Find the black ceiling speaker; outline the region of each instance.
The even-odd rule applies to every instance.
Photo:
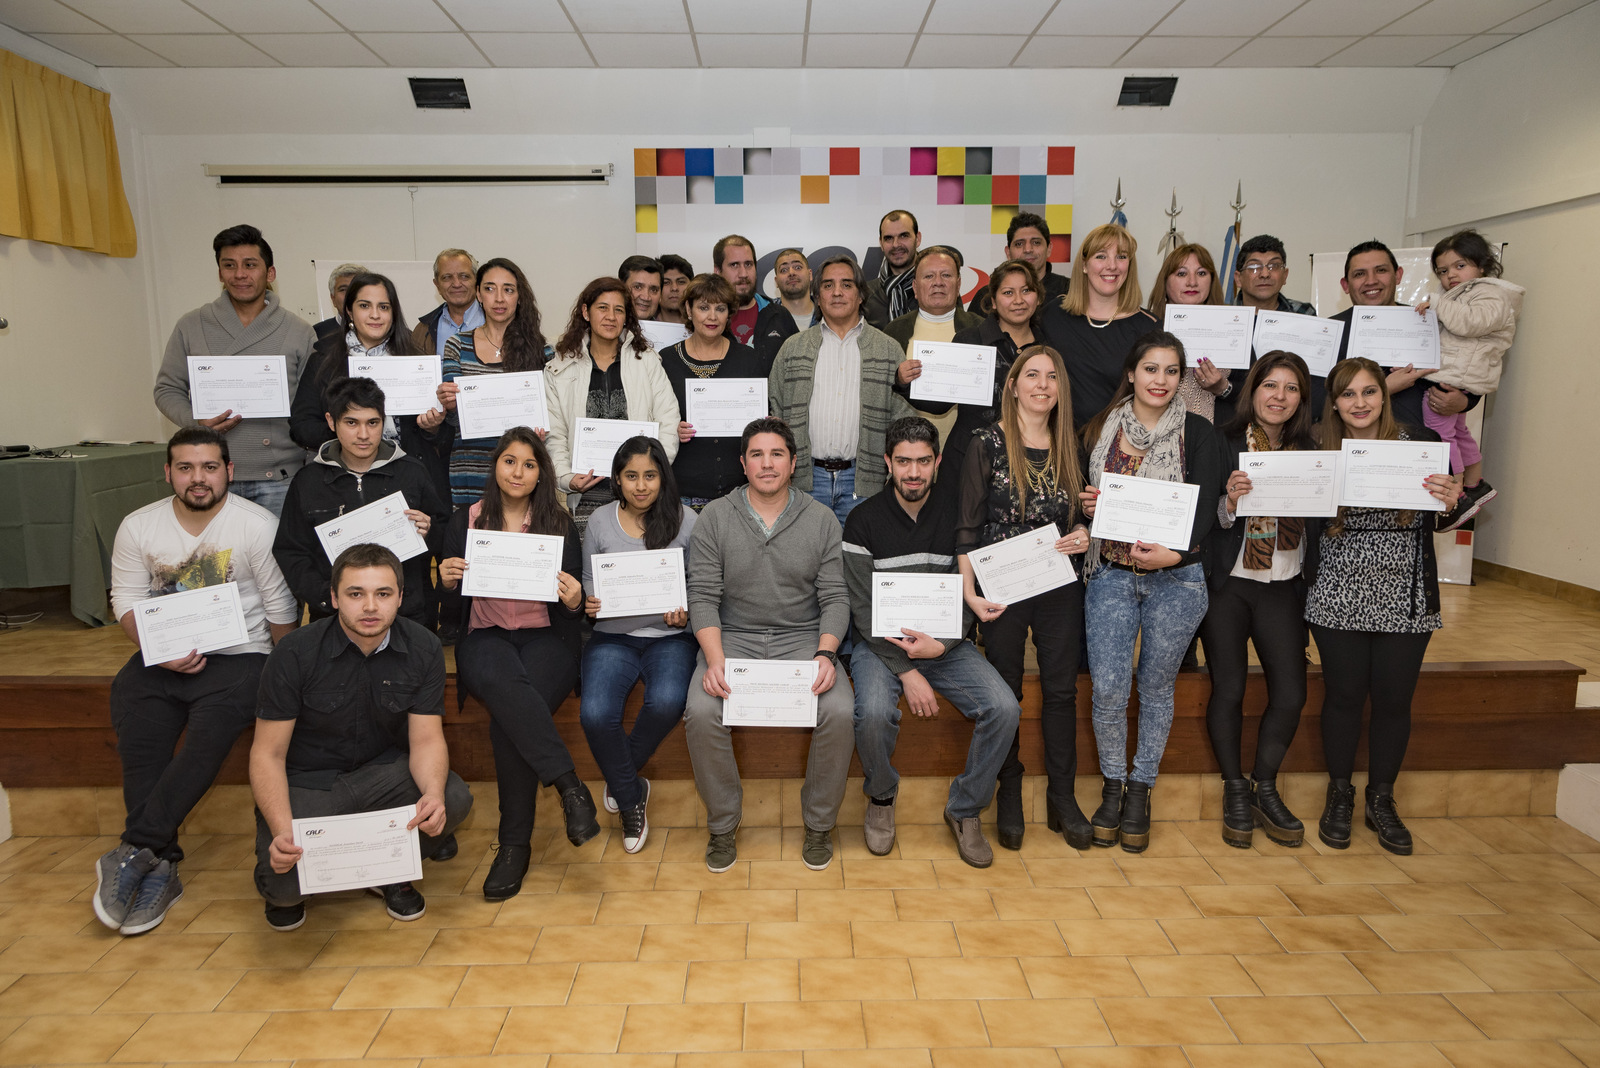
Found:
[[[471,105],[463,78],[432,78],[412,77],[408,79],[416,107],[432,109],[470,109]]]
[[[1161,107],[1170,106],[1178,80],[1177,77],[1124,77],[1116,106],[1138,106]]]

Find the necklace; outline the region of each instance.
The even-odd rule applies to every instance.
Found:
[[[688,354],[688,338],[679,348],[680,360],[688,370],[698,378],[703,379],[708,379],[715,376],[720,366],[720,360],[714,361],[697,361]],[[703,366],[704,362],[710,362],[711,366]]]
[[[1037,461],[1030,457],[1025,457],[1025,478],[1030,491],[1037,496],[1047,496],[1055,494],[1057,487],[1056,469],[1052,455],[1047,455],[1044,459]]]
[[[501,355],[502,348],[504,341],[504,333],[498,342],[494,339],[486,323],[482,328],[485,336],[485,340],[494,347],[494,357],[498,360]]]
[[[1115,316],[1107,319],[1103,322],[1097,323],[1094,318],[1085,313],[1085,318],[1089,326],[1094,329],[1104,329],[1110,325],[1115,320]]]

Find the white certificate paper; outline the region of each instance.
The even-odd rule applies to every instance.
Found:
[[[996,347],[928,341],[914,341],[908,358],[922,362],[921,374],[910,383],[910,399],[969,404],[988,407],[993,400]]]
[[[1339,503],[1344,506],[1406,510],[1444,511],[1446,506],[1424,488],[1424,480],[1432,474],[1448,474],[1449,452],[1447,445],[1433,442],[1345,439],[1342,448],[1342,490]]]
[[[1215,367],[1227,369],[1247,369],[1250,365],[1250,356],[1255,310],[1252,306],[1218,305],[1184,305],[1170,303],[1166,306],[1164,328],[1183,342],[1188,364],[1192,367],[1201,358],[1210,360]]]
[[[959,574],[947,573],[940,574],[893,572],[874,572],[872,576],[872,636],[905,638],[902,627],[918,631],[940,639],[958,639],[962,637],[963,608],[962,581]]]
[[[593,594],[601,603],[597,618],[603,619],[644,615],[659,615],[687,608],[684,555],[681,548],[664,549],[594,555],[591,562]]]
[[[1009,605],[1076,581],[1076,574],[1069,560],[1054,547],[1061,535],[1055,523],[990,545],[967,555],[985,598],[1000,604]]]
[[[404,513],[408,506],[401,492],[397,492],[318,525],[314,528],[330,562],[352,544],[375,543],[390,549],[403,561],[428,552],[428,547],[409,516]]]
[[[1193,484],[1106,473],[1101,478],[1091,533],[1093,537],[1120,542],[1157,544],[1181,553],[1189,549],[1199,487]]]
[[[731,694],[723,703],[723,722],[725,726],[760,726],[815,727],[817,722],[818,696],[811,692],[819,665],[814,658],[806,661],[730,659],[725,661],[724,675]]]
[[[655,422],[582,418],[577,421],[574,434],[571,457],[571,470],[575,473],[593,472],[600,477],[610,477],[616,452],[622,443],[635,436],[658,437],[659,424]]]
[[[468,566],[462,581],[462,592],[466,596],[532,601],[555,602],[558,597],[559,576],[564,546],[563,537],[524,533],[468,529],[465,559]]]
[[[132,608],[144,664],[148,667],[183,658],[196,651],[202,654],[245,644],[250,640],[235,582],[228,582],[165,595],[138,602]]]
[[[406,826],[416,815],[415,804],[379,811],[292,820],[293,843],[304,851],[296,866],[301,893],[308,894],[361,889],[423,879],[419,832]]]
[[[188,356],[189,388],[193,417],[198,420],[216,417],[227,411],[244,418],[287,418],[291,412],[286,357],[282,355],[259,355],[255,356]]]
[[[366,377],[371,379],[383,390],[386,415],[417,415],[440,407],[437,397],[437,388],[442,381],[442,358],[435,355],[352,358],[349,362],[350,377]]]
[[[1431,307],[1421,316],[1413,308],[1405,306],[1358,306],[1353,309],[1347,357],[1367,357],[1386,369],[1411,365],[1419,369],[1436,369],[1440,367],[1439,333],[1436,314]]]
[[[1344,323],[1338,320],[1278,311],[1258,312],[1255,319],[1254,348],[1258,357],[1278,349],[1300,355],[1312,376],[1326,377],[1337,360],[1339,345],[1344,333]]]
[[[512,427],[525,426],[531,429],[548,428],[550,424],[546,399],[543,371],[532,371],[462,376],[456,380],[459,390],[456,396],[460,435],[464,440],[496,438]]]
[[[762,378],[698,379],[690,378],[685,385],[685,407],[684,420],[694,427],[696,437],[741,437],[748,423],[768,414],[767,380]]]
[[[642,333],[652,348],[659,353],[671,346],[685,340],[691,333],[688,325],[651,320],[640,320],[639,325]]]
[[[1236,515],[1240,517],[1261,516],[1284,517],[1330,517],[1337,514],[1340,453],[1335,451],[1271,451],[1239,453],[1240,468],[1251,480],[1251,491],[1238,499]]]

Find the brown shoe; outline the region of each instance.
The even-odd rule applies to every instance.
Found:
[[[959,855],[964,862],[976,868],[986,868],[992,865],[994,855],[991,847],[983,835],[980,818],[976,817],[956,819],[947,809],[944,813],[944,820],[954,836]]]

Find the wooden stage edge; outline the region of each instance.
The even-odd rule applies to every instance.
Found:
[[[1600,709],[1576,709],[1577,683],[1585,669],[1564,661],[1425,662],[1413,704],[1413,729],[1405,767],[1420,771],[1559,769],[1570,762],[1600,762]],[[0,676],[0,782],[7,787],[115,786],[122,779],[109,715],[110,676]],[[927,721],[905,715],[894,762],[903,776],[949,776],[959,772],[965,761],[971,726],[952,708],[941,701],[939,716]],[[1179,675],[1174,721],[1162,767],[1162,773],[1216,773],[1204,719],[1210,678],[1204,671]],[[473,699],[458,710],[454,675],[447,684],[445,728],[454,770],[469,782],[495,779],[486,710]],[[735,747],[743,774],[752,778],[802,777],[810,732],[794,729],[748,729],[735,733]],[[1308,698],[1284,772],[1325,771],[1321,753],[1322,674],[1316,665],[1308,667]],[[1022,760],[1032,770],[1042,770],[1041,699],[1037,676],[1027,676],[1023,687]],[[1097,774],[1088,675],[1083,674],[1077,692],[1077,759],[1079,774]],[[574,696],[563,703],[556,720],[582,777],[599,778],[577,718],[579,701]],[[685,779],[693,777],[681,728],[668,737],[648,766],[652,778]],[[1267,699],[1260,669],[1252,667],[1245,702],[1245,765],[1250,764],[1258,719]],[[247,754],[252,734],[248,729],[241,737],[217,781],[230,784],[247,783]],[[629,701],[629,722],[639,706],[642,690],[637,686]],[[852,775],[860,775],[859,762],[852,760]],[[1357,766],[1365,768],[1365,742]]]

